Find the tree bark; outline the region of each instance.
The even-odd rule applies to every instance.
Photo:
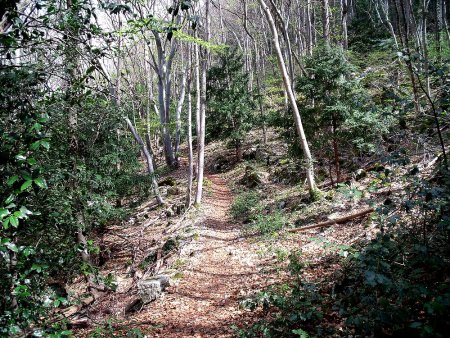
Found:
[[[331,225],[344,223],[356,218],[363,216],[370,213],[374,211],[374,208],[369,208],[360,211],[356,213],[342,217],[337,219],[326,221],[319,223],[303,227],[286,230],[289,232],[299,232],[311,229],[328,226]]]
[[[188,209],[192,203],[192,197],[193,175],[193,160],[194,162],[192,139],[192,105],[191,84],[192,80],[191,71],[191,60],[192,56],[190,50],[190,46],[188,49],[188,63],[187,70],[188,74],[187,83],[187,129],[188,135],[187,139],[188,145],[188,179],[186,197],[186,202],[185,204]]]
[[[313,35],[314,29],[313,25],[313,21],[311,17],[312,15],[311,4],[311,0],[307,0],[306,14],[307,26],[307,49],[308,55],[312,55],[313,45],[314,47]]]
[[[153,30],[153,34],[155,38],[155,43],[157,51],[157,60],[154,61],[154,68],[156,69],[158,77],[158,92],[159,112],[161,127],[161,131],[163,142],[165,159],[168,166],[173,166],[176,164],[176,160],[173,149],[169,126],[170,122],[170,112],[171,90],[171,67],[177,45],[174,41],[168,56],[164,50],[159,32]]]
[[[348,49],[348,31],[347,27],[348,13],[348,0],[341,0],[341,16],[342,36],[342,45],[345,50]]]
[[[336,174],[336,182],[340,182],[341,175],[340,170],[339,156],[339,152],[337,136],[337,121],[336,116],[337,115],[333,114],[332,118],[332,122],[333,142],[333,146],[334,158]]]
[[[136,141],[141,147],[147,162],[147,169],[149,174],[151,178],[153,191],[156,199],[159,205],[163,205],[165,203],[160,194],[158,184],[156,180],[153,163],[153,159],[141,137],[140,136],[129,119],[125,118],[127,124]]]
[[[203,188],[204,166],[205,137],[206,107],[206,76],[208,60],[208,50],[205,48],[203,51],[201,75],[201,92],[200,113],[199,124],[200,122],[199,132],[200,132],[197,143],[198,156],[197,171],[198,169],[197,182],[197,187],[195,200],[195,204],[197,205],[201,204]],[[209,10],[210,0],[205,0],[205,21],[206,35],[205,40],[209,41],[210,37],[210,33]]]
[[[199,154],[198,151],[198,147],[200,135],[200,128],[201,122],[200,124],[201,100],[200,67],[200,58],[199,45],[195,43],[195,64],[194,69],[195,73],[196,105],[196,139],[197,157],[196,162],[198,163],[198,158]],[[198,165],[195,165],[195,177],[198,178]]]
[[[181,114],[185,99],[186,89],[186,81],[188,68],[186,67],[187,68],[183,71],[180,88],[180,95],[176,111],[176,131],[175,152],[175,156],[178,157],[178,153],[181,139]]]
[[[404,6],[403,4],[403,0],[394,0],[397,18],[398,28],[398,32],[404,49],[407,57],[405,61],[407,66],[408,74],[409,74],[413,92],[414,103],[416,114],[420,114],[420,105],[418,92],[416,80],[411,59],[411,54],[409,44],[409,28]]]
[[[283,57],[279,42],[278,34],[275,22],[269,8],[265,3],[264,0],[258,0],[265,14],[273,35],[273,42],[277,56],[279,65],[282,75],[285,88],[293,111],[296,128],[300,139],[300,144],[306,159],[306,173],[310,194],[313,195],[317,189],[314,178],[314,172],[313,161],[306,138],[298,108],[295,97]]]
[[[447,43],[450,48],[450,33],[449,26],[447,18],[447,8],[446,1],[449,1],[447,0],[441,0],[441,10],[442,22],[447,38]]]
[[[322,0],[322,18],[323,34],[323,38],[326,45],[330,45],[330,22],[329,17],[330,19],[329,6],[329,1],[327,0]]]

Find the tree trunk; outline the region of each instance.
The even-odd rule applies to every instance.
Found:
[[[153,191],[158,204],[163,205],[164,201],[161,196],[159,190],[158,184],[156,180],[153,163],[153,159],[141,137],[140,136],[129,119],[125,117],[125,120],[128,126],[136,141],[141,147],[147,162],[147,169],[149,174],[151,178]]]
[[[420,114],[420,105],[418,91],[415,76],[411,59],[411,54],[409,45],[409,41],[408,32],[409,30],[404,7],[403,4],[403,0],[394,0],[397,18],[398,28],[398,32],[400,36],[400,39],[407,55],[407,59],[405,60],[412,87],[413,92],[413,96],[416,114]]]
[[[348,49],[348,31],[347,27],[348,11],[348,0],[341,0],[341,13],[342,39],[342,43],[344,50]]]
[[[177,105],[176,114],[176,133],[175,152],[175,156],[179,157],[178,156],[178,154],[181,138],[181,114],[184,103],[185,97],[186,87],[187,67],[183,71],[180,88],[180,97]]]
[[[434,5],[434,13],[433,11],[434,17],[434,21],[435,25],[434,29],[435,41],[435,49],[437,56],[437,61],[441,63],[441,55],[442,51],[441,47],[441,40],[440,36],[441,28],[442,27],[440,18],[439,14],[440,8],[441,10],[440,0],[435,0]]]
[[[11,278],[10,285],[11,308],[11,309],[15,311],[18,307],[18,301],[14,291],[15,290],[18,276],[17,265],[18,261],[17,260],[17,253],[14,251],[10,251],[10,258],[8,270],[9,270]],[[13,233],[11,236],[11,242],[16,245],[16,235],[15,237]]]
[[[188,75],[187,84],[187,129],[188,135],[187,139],[188,145],[188,180],[186,196],[186,202],[185,204],[188,209],[192,203],[192,197],[193,175],[193,162],[194,158],[193,154],[192,137],[192,105],[191,84],[192,80],[191,71],[191,59],[192,57],[190,47],[188,49],[188,62],[187,71]]]
[[[276,52],[280,69],[282,74],[284,84],[293,112],[297,131],[300,139],[300,143],[306,159],[306,173],[310,194],[313,195],[317,189],[314,178],[314,174],[313,161],[306,138],[295,97],[283,57],[279,42],[278,32],[272,15],[269,8],[265,3],[264,0],[258,0],[265,14],[273,35],[273,42]]]
[[[442,22],[447,38],[447,43],[450,48],[450,33],[449,26],[447,18],[447,8],[446,1],[449,1],[447,0],[441,0],[441,10]]]
[[[333,114],[332,119],[332,123],[333,143],[333,147],[334,159],[336,174],[336,182],[340,182],[341,175],[340,171],[339,156],[338,144],[337,135],[337,122],[335,114]]]
[[[169,55],[166,55],[165,49],[163,47],[159,31],[153,31],[158,59],[153,62],[155,63],[154,67],[157,71],[158,79],[158,91],[159,113],[164,150],[165,159],[168,166],[172,166],[176,165],[176,160],[173,149],[169,126],[170,124],[170,117],[171,85],[171,68],[176,48],[176,42],[173,42]]]
[[[330,24],[329,1],[327,0],[322,0],[322,18],[323,34],[323,38],[326,45],[330,45]]]
[[[308,55],[312,55],[313,45],[314,47],[313,35],[314,29],[313,25],[313,21],[311,17],[312,15],[311,4],[311,0],[307,0],[306,15],[307,24],[306,22],[307,32],[307,49]]]
[[[200,122],[199,132],[200,132],[197,143],[198,156],[197,171],[198,169],[197,184],[197,188],[195,200],[195,204],[197,205],[201,204],[203,188],[204,166],[205,137],[205,124],[206,120],[205,116],[206,110],[206,76],[208,60],[208,50],[205,48],[203,52],[201,75],[201,96],[200,113],[199,124]],[[210,36],[209,11],[209,7],[210,1],[206,0],[205,5],[206,8],[205,19],[206,36],[205,40],[209,42]]]

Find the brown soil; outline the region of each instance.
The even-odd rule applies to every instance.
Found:
[[[257,250],[248,238],[242,236],[241,225],[237,225],[228,218],[230,205],[233,197],[225,181],[218,175],[208,175],[209,185],[209,193],[205,196],[204,205],[205,218],[199,229],[199,236],[195,243],[190,244],[192,257],[183,272],[183,277],[178,285],[170,288],[165,296],[151,304],[135,316],[141,321],[150,320],[154,326],[162,326],[154,331],[155,337],[232,337],[234,330],[230,327],[234,324],[241,325],[249,322],[257,313],[251,313],[239,308],[239,301],[249,294],[264,287],[269,280],[268,275],[262,275],[260,270],[263,264],[255,253]]]

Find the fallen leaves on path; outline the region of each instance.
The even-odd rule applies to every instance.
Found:
[[[202,207],[204,211],[204,220],[199,227],[198,239],[188,244],[189,248],[184,250],[190,251],[192,256],[188,264],[183,271],[183,277],[178,285],[170,288],[165,296],[151,304],[134,316],[141,320],[151,319],[152,323],[161,328],[154,330],[155,337],[231,337],[235,335],[231,325],[240,325],[252,322],[258,313],[245,311],[239,307],[239,301],[267,285],[268,276],[260,273],[262,262],[256,253],[257,245],[242,237],[241,225],[233,223],[228,217],[230,206],[232,202],[232,195],[224,180],[219,175],[208,175],[207,177],[211,183]]]

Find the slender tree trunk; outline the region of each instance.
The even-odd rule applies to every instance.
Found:
[[[295,97],[283,57],[279,42],[278,34],[275,22],[269,8],[265,3],[264,0],[258,0],[265,14],[273,35],[273,42],[277,56],[279,65],[282,75],[285,89],[286,89],[293,112],[297,131],[300,139],[300,144],[303,150],[306,160],[306,174],[310,193],[313,195],[317,189],[314,178],[314,172],[313,161],[306,138],[298,108]]]
[[[226,42],[226,31],[224,26],[223,13],[221,3],[222,0],[220,0],[219,2],[218,0],[219,14],[220,23],[221,33],[221,41],[224,45]]]
[[[262,123],[263,135],[263,144],[267,144],[267,134],[264,109],[264,105],[262,93],[263,89],[262,90],[261,79],[262,77],[264,80],[264,67],[263,60],[261,60],[260,53],[257,43],[254,37],[248,29],[247,21],[248,17],[247,12],[247,0],[244,0],[244,28],[248,35],[251,39],[253,43],[253,50],[252,55],[253,67],[256,71],[260,65],[261,68],[263,68],[256,72],[256,84],[259,96],[258,100],[260,111]]]
[[[341,16],[342,36],[342,44],[344,49],[348,49],[348,31],[347,27],[348,11],[348,0],[341,0]]]
[[[188,66],[187,70],[188,74],[187,87],[187,129],[188,135],[187,139],[188,145],[188,180],[186,198],[186,202],[185,204],[188,209],[191,206],[192,202],[193,172],[193,166],[194,158],[193,154],[192,137],[192,105],[191,84],[192,80],[191,71],[191,60],[192,56],[190,52],[190,48],[189,46],[188,59]]]
[[[164,148],[165,159],[168,166],[172,166],[176,165],[176,159],[174,154],[170,132],[170,112],[171,90],[171,70],[173,60],[177,46],[175,41],[172,43],[170,51],[167,56],[161,40],[160,33],[157,31],[153,31],[157,53],[157,60],[154,61],[158,77],[158,93],[159,111],[161,127],[161,131]]]
[[[406,17],[405,11],[402,0],[394,0],[396,12],[397,16],[398,30],[407,58],[405,61],[407,66],[408,74],[409,74],[413,92],[413,97],[415,108],[416,114],[420,114],[420,105],[418,92],[416,80],[411,59],[411,54],[409,44],[408,30],[409,32],[408,23]]]
[[[153,161],[152,157],[142,139],[134,127],[131,121],[127,118],[124,118],[127,124],[136,141],[141,147],[147,162],[147,169],[149,174],[151,178],[153,191],[155,195],[157,201],[160,205],[164,204],[164,200],[162,199],[156,179],[154,170]]]
[[[446,2],[450,0],[441,0],[441,10],[442,22],[447,38],[447,43],[450,48],[450,33],[449,26],[447,18],[447,7]]]
[[[314,6],[312,8],[312,16],[311,20],[312,34],[313,41],[312,45],[315,46],[317,45],[317,40],[316,23],[316,10]]]
[[[201,122],[200,124],[201,106],[201,88],[200,81],[201,83],[200,76],[200,58],[199,45],[195,43],[195,64],[194,68],[195,72],[196,104],[196,139],[197,157],[197,161],[196,159],[197,164],[195,167],[195,176],[198,180],[198,170],[199,154],[198,150],[199,146],[200,130]]]
[[[311,16],[312,16],[311,4],[311,0],[307,0],[306,13],[307,27],[307,51],[309,55],[312,55],[313,45],[314,47],[313,34],[314,30],[313,23]]]
[[[155,102],[153,94],[153,75],[148,80],[148,106],[146,120],[146,134],[145,138],[146,138],[147,147],[154,161],[153,165],[155,170],[157,169],[157,161],[156,161],[158,149],[157,133],[155,133],[155,138],[154,142],[155,150],[152,144],[151,117],[151,111],[152,111],[151,107],[153,107],[153,111],[155,112],[157,116],[159,115],[158,108]],[[146,74],[150,73],[149,72],[146,66]],[[145,48],[144,50],[144,57],[145,55]]]
[[[206,76],[208,60],[208,50],[205,48],[203,52],[201,75],[201,89],[200,122],[199,135],[197,147],[198,151],[198,165],[197,188],[195,200],[195,204],[197,205],[201,204],[203,189],[204,165],[205,138],[206,106]],[[210,37],[210,33],[209,12],[210,0],[205,0],[205,20],[206,36],[205,40],[209,41]]]
[[[437,61],[441,63],[441,58],[442,50],[440,34],[441,30],[442,27],[440,18],[439,13],[441,5],[440,4],[440,0],[434,0],[434,12],[433,10],[434,17],[434,21],[435,25],[434,29],[435,43],[435,49],[437,56]]]
[[[91,260],[90,255],[88,251],[87,242],[86,238],[83,232],[84,224],[84,218],[83,216],[80,212],[77,216],[78,225],[77,234],[77,242],[82,245],[81,257],[83,262],[84,263],[90,265],[91,265]]]
[[[294,87],[295,77],[294,71],[294,67],[292,55],[293,54],[290,40],[289,36],[288,27],[286,22],[283,17],[281,13],[277,8],[276,5],[273,0],[269,0],[271,4],[276,16],[278,19],[280,29],[286,45],[285,52],[288,62],[289,75],[290,77],[291,82],[291,86]]]
[[[330,45],[330,20],[329,5],[329,1],[327,0],[322,0],[322,18],[323,34],[323,38],[326,45]]]
[[[337,136],[337,122],[335,114],[333,114],[332,119],[332,123],[333,143],[333,147],[334,159],[336,174],[336,182],[339,183],[341,178],[339,158],[339,152]]]
[[[422,46],[424,61],[424,72],[426,84],[426,88],[428,95],[432,96],[431,95],[430,82],[429,74],[428,59],[428,53],[427,32],[427,22],[428,8],[429,0],[423,0],[422,3]]]
[[[183,71],[180,88],[180,95],[176,111],[176,133],[175,152],[175,156],[179,157],[178,156],[178,154],[181,138],[181,114],[185,99],[186,87],[186,81],[188,69],[187,67]]]
[[[258,100],[260,111],[262,123],[263,135],[263,144],[265,145],[267,142],[267,133],[266,120],[264,108],[263,89],[261,83],[261,77],[264,78],[264,71],[260,71],[262,72],[257,72],[256,77],[257,86],[258,90],[259,97]],[[260,59],[256,41],[254,41],[255,51],[255,69],[257,69],[259,63],[264,61]]]
[[[18,261],[17,260],[17,253],[14,251],[10,251],[9,270],[11,278],[10,283],[11,310],[16,310],[18,307],[18,301],[16,295],[14,291],[15,290],[18,276],[17,265]],[[16,244],[16,235],[15,237],[13,233],[11,233],[11,239],[13,244]]]

